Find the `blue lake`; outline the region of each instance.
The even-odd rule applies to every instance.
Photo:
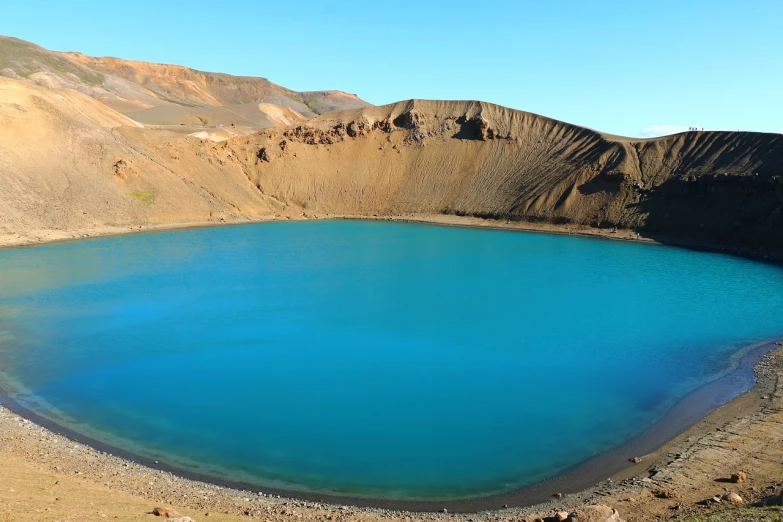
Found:
[[[263,224],[150,233],[0,250],[0,385],[16,402],[62,425],[115,446],[186,469],[273,487],[384,498],[458,498],[507,491],[554,475],[632,438],[664,415],[681,397],[731,369],[742,347],[783,333],[783,269],[747,260],[668,247],[563,236],[379,222],[323,221]]]

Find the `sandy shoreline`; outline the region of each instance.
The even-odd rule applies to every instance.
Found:
[[[641,462],[586,490],[527,508],[502,508],[470,514],[419,513],[279,498],[273,494],[259,495],[258,490],[238,490],[183,478],[169,472],[138,464],[58,435],[0,406],[0,466],[9,473],[0,474],[0,491],[10,491],[5,483],[19,467],[30,467],[36,474],[48,477],[51,486],[66,482],[78,491],[97,486],[107,493],[129,494],[142,505],[169,504],[195,515],[210,512],[210,520],[222,520],[217,515],[248,516],[277,520],[294,518],[308,520],[390,520],[394,519],[425,520],[442,519],[483,521],[544,516],[556,510],[570,510],[596,503],[611,505],[633,520],[649,520],[662,513],[681,514],[706,512],[721,506],[704,506],[700,502],[722,492],[727,485],[748,500],[760,500],[776,492],[782,478],[778,469],[783,451],[783,367],[783,348],[775,348],[757,364],[758,383],[755,388],[716,410],[658,450],[645,456]],[[745,484],[727,484],[720,482],[738,470],[749,473]],[[53,494],[41,502],[52,501],[53,509],[59,505]],[[0,493],[0,514],[8,510]],[[137,513],[128,520],[142,520],[144,513]],[[37,506],[27,505],[30,514]],[[661,498],[662,491],[671,496]]]
[[[102,237],[107,237],[150,232],[274,222],[317,220],[365,220],[399,222],[460,227],[546,233],[649,243],[659,243],[659,241],[639,235],[632,231],[623,229],[613,230],[574,225],[558,225],[525,221],[494,220],[475,217],[444,214],[405,214],[383,215],[345,214],[322,214],[318,213],[292,217],[288,216],[272,215],[255,219],[250,218],[168,223],[131,226],[108,226],[68,232],[58,231],[40,231],[33,236],[0,235],[0,248],[31,246]],[[692,249],[700,249],[700,245],[692,245]],[[721,249],[715,248],[711,251],[721,252]]]
[[[8,401],[8,397],[0,393],[0,432],[3,442],[0,458],[25,459],[56,473],[83,465],[83,461],[67,455],[55,455],[44,441],[59,441],[60,446],[70,445],[80,453],[89,455],[102,470],[99,483],[109,474],[117,476],[116,470],[132,469],[141,486],[165,476],[170,487],[156,490],[152,496],[146,487],[130,487],[125,483],[104,482],[105,487],[198,510],[222,511],[230,514],[268,516],[276,514],[287,518],[285,506],[296,506],[305,518],[321,519],[328,513],[377,520],[400,518],[401,514],[428,517],[444,515],[414,515],[411,511],[493,511],[470,515],[471,520],[489,519],[495,513],[524,516],[593,503],[603,503],[615,506],[627,502],[634,512],[659,512],[676,497],[681,507],[688,496],[681,492],[674,497],[660,499],[653,493],[654,488],[679,486],[678,480],[670,478],[660,484],[652,478],[676,473],[675,464],[705,441],[721,437],[728,425],[769,420],[770,411],[778,416],[783,410],[783,394],[780,389],[783,352],[772,342],[757,346],[741,357],[737,368],[685,398],[654,426],[625,445],[584,463],[553,479],[504,495],[459,501],[377,501],[296,493],[297,500],[282,498],[292,492],[265,489],[262,496],[258,488],[239,483],[228,483],[169,467],[115,449],[65,430]],[[531,223],[507,223],[455,216],[350,216],[318,215],[302,219],[377,219],[447,225],[556,233],[613,239],[652,242],[631,232]],[[16,244],[0,239],[0,246],[13,246],[146,231],[284,220],[280,218],[231,222],[189,223],[142,227],[110,228],[78,234],[74,237],[45,238]],[[192,502],[188,493],[177,502],[171,493],[183,489],[213,491],[209,502]],[[773,433],[763,434],[767,439],[762,447],[778,445],[783,441],[783,421],[772,421]],[[705,489],[720,476],[695,487],[692,478],[679,480],[701,500],[710,496]],[[767,481],[771,485],[783,478],[779,475],[751,473],[752,483]],[[641,511],[642,500],[628,501],[632,494],[641,494],[651,505]],[[247,497],[255,508],[236,511],[237,497],[245,506]],[[762,496],[763,490],[743,491],[745,497]],[[640,464],[630,464],[629,457],[646,455]],[[16,412],[41,424],[19,421]],[[90,473],[80,472],[79,480],[94,480]],[[758,385],[753,388],[753,372],[754,366],[759,376]],[[43,461],[30,455],[37,451],[48,457]],[[555,492],[566,493],[565,499],[552,500]],[[21,425],[23,429],[20,439],[13,435]],[[724,478],[734,472],[737,465],[723,473]],[[616,480],[598,484],[611,476]],[[692,507],[698,513],[708,508]],[[366,506],[345,508],[343,504]],[[448,517],[469,518],[451,513]],[[538,504],[527,508],[514,508],[530,504]],[[748,455],[749,463],[758,457]],[[690,512],[682,506],[678,512]]]
[[[318,220],[364,220],[398,222],[457,227],[542,233],[666,245],[700,251],[727,254],[760,262],[783,265],[783,259],[739,250],[728,245],[718,245],[708,242],[685,240],[663,236],[650,237],[628,229],[595,228],[586,225],[562,224],[521,220],[516,221],[449,214],[352,214],[304,213],[300,216],[272,214],[267,216],[234,218],[200,221],[189,221],[128,226],[105,226],[67,232],[59,230],[38,231],[32,236],[21,236],[17,234],[0,234],[0,248],[20,247],[140,233],[275,222]]]
[[[764,356],[778,347],[781,341],[773,340],[748,347],[744,350],[735,367],[716,379],[698,388],[681,399],[660,419],[635,437],[617,447],[593,457],[554,477],[505,493],[462,499],[430,500],[404,500],[371,498],[318,493],[266,487],[262,485],[216,477],[157,461],[105,443],[57,423],[19,404],[0,387],[0,405],[15,414],[52,433],[105,454],[186,479],[241,491],[252,491],[274,497],[284,497],[303,501],[410,512],[435,512],[445,510],[458,513],[473,513],[497,509],[534,506],[551,500],[555,493],[572,494],[584,491],[634,466],[630,458],[652,453],[725,404],[755,387],[754,369]]]

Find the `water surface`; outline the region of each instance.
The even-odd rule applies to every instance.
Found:
[[[654,423],[683,396],[730,369],[741,347],[783,333],[783,269],[727,256],[665,247],[563,236],[375,222],[328,221],[267,224],[149,233],[22,248],[0,250],[0,385],[21,405],[70,428],[110,444],[187,469],[273,487],[384,498],[456,498],[504,492],[550,477],[624,442]]]

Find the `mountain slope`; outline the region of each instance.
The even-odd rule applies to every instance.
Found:
[[[0,203],[5,219],[0,225],[0,243],[17,243],[103,232],[108,228],[327,216],[404,217],[429,220],[442,216],[467,216],[496,219],[505,226],[553,225],[564,230],[634,231],[658,240],[783,259],[783,136],[775,134],[720,132],[690,132],[646,141],[614,137],[544,117],[481,102],[412,101],[329,114],[284,127],[295,119],[295,112],[275,106],[276,127],[217,143],[161,130],[137,127],[110,108],[76,92],[43,88],[15,80],[0,80]]]
[[[204,150],[203,141],[167,132],[141,128],[133,121],[93,99],[76,91],[50,89],[15,80],[0,78],[0,226],[0,244],[58,239],[110,231],[116,227],[125,230],[149,224],[218,221],[229,218],[256,219],[271,212],[241,170],[217,163]]]
[[[250,181],[289,206],[314,213],[417,214],[453,214],[510,220],[636,230],[659,239],[704,243],[714,248],[755,252],[759,255],[779,255],[783,250],[783,181],[783,136],[775,134],[719,132],[691,132],[651,140],[611,139],[600,133],[528,113],[479,102],[431,102],[418,100],[321,116],[291,129],[269,129],[248,138],[229,141],[233,156],[243,156]],[[266,161],[255,158],[261,150]]]
[[[149,125],[177,126],[194,127],[234,126],[254,130],[279,124],[260,104],[293,110],[301,120],[326,112],[361,107],[370,105],[354,95],[337,91],[317,91],[300,93],[275,84],[264,78],[230,76],[226,74],[202,72],[182,66],[150,63],[112,58],[96,58],[77,53],[57,53],[18,39],[0,36],[0,75],[52,88],[64,88],[76,90],[94,98],[142,123]]]

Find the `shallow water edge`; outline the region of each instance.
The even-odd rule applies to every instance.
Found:
[[[0,248],[27,247],[45,244],[67,242],[93,238],[197,228],[206,228],[247,225],[260,223],[294,221],[341,220],[356,220],[396,222],[443,226],[531,232],[585,237],[653,244],[661,244],[699,251],[728,254],[778,266],[783,265],[783,259],[746,251],[729,244],[716,244],[712,242],[663,236],[658,235],[651,237],[631,229],[622,229],[612,230],[574,224],[558,224],[538,221],[498,219],[488,217],[470,216],[451,214],[401,214],[385,215],[363,214],[313,214],[300,217],[284,217],[276,216],[220,221],[172,222],[133,226],[110,226],[60,233],[55,236],[20,237],[10,238],[0,236]]]
[[[466,513],[500,509],[507,507],[526,507],[552,500],[554,493],[572,494],[583,491],[634,465],[629,459],[654,452],[716,410],[754,388],[756,381],[754,369],[764,356],[781,346],[780,340],[774,339],[744,348],[731,370],[687,395],[676,404],[656,423],[626,443],[576,465],[562,474],[510,492],[482,497],[442,500],[379,499],[270,488],[247,482],[229,480],[183,469],[160,461],[156,461],[107,444],[60,425],[18,404],[0,387],[0,404],[14,413],[52,432],[99,451],[128,460],[152,469],[170,473],[183,478],[238,490],[250,491],[307,501],[414,512],[448,511]]]

